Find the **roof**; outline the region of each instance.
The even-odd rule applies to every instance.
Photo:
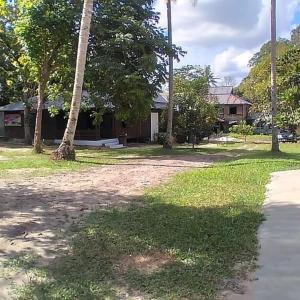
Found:
[[[231,86],[222,86],[218,87],[210,87],[209,90],[209,99],[212,100],[216,100],[218,104],[223,105],[252,105],[250,102],[239,96],[233,94],[233,87]]]
[[[243,98],[236,95],[230,95],[229,100],[228,98],[228,103],[226,104],[236,104],[249,105],[253,105],[250,102],[244,99]]]
[[[3,112],[8,111],[6,112],[13,111],[23,111],[25,107],[24,102],[22,101],[18,101],[20,102],[11,103],[7,105],[0,107],[0,111]],[[47,109],[52,106],[56,107],[57,108],[62,109],[63,105],[63,101],[61,100],[54,100],[56,101],[46,102],[44,103],[43,108],[43,109]],[[36,109],[37,105],[37,97],[33,97],[30,101],[34,108]]]
[[[158,95],[154,100],[154,104],[153,108],[158,109],[163,109],[167,108],[168,104],[168,100],[167,99],[164,95],[160,94],[158,94]]]
[[[0,111],[20,111],[24,110],[24,106],[23,102],[15,102],[17,103],[13,103],[0,107]]]
[[[0,112],[6,112],[23,111],[25,107],[24,102],[21,101],[13,103],[0,107]],[[154,103],[153,108],[156,109],[164,109],[168,106],[168,101],[163,95],[159,94],[158,95],[154,100]],[[49,102],[45,102],[43,109],[48,109],[48,108],[53,106],[58,109],[62,109],[63,107],[63,101],[61,100],[56,100]],[[37,97],[33,97],[31,100],[32,104],[33,102],[33,107],[36,108],[37,106]],[[86,96],[87,93],[83,92],[83,97],[87,97]]]
[[[232,94],[233,92],[233,87],[231,86],[217,86],[213,87],[210,87],[209,90],[209,94],[216,95],[225,95]]]

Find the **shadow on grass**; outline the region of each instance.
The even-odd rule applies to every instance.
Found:
[[[157,203],[157,199],[148,199],[150,203],[142,202],[137,205],[131,205],[121,209],[113,209],[92,213],[83,227],[72,232],[73,240],[70,252],[55,259],[47,269],[39,268],[34,269],[44,274],[45,280],[33,281],[22,289],[20,299],[71,299],[131,299],[127,297],[141,296],[147,299],[213,299],[219,285],[224,278],[232,276],[233,266],[238,262],[248,260],[256,255],[256,232],[262,218],[258,210],[245,206],[230,206],[206,208],[201,209],[197,208]],[[23,267],[28,269],[32,268],[31,264],[24,262]],[[153,258],[156,266],[153,270]],[[146,265],[149,259],[151,266]]]

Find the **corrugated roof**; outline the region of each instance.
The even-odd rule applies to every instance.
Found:
[[[226,104],[238,104],[249,105],[253,105],[250,102],[244,99],[243,98],[236,95],[230,95],[229,100],[228,98],[228,103]]]
[[[0,111],[2,112],[7,111],[7,112],[12,111],[10,112],[17,111],[23,111],[25,107],[23,101],[13,103],[0,107]],[[164,109],[168,106],[168,101],[165,97],[160,94],[158,94],[158,95],[154,100],[154,104],[153,108],[158,109]],[[43,110],[44,109],[48,109],[48,108],[53,106],[58,109],[62,109],[63,107],[63,101],[61,100],[57,100],[49,102],[45,102]],[[33,106],[36,110],[37,104],[37,97],[33,97],[31,100],[32,104],[33,102]],[[83,97],[87,97],[87,93],[83,91]]]
[[[15,102],[17,103],[13,103],[0,107],[0,111],[20,111],[24,110],[24,106],[23,102]]]
[[[0,111],[23,111],[25,107],[24,102],[20,101],[19,102],[11,103],[7,105],[0,107]],[[59,109],[62,109],[63,105],[63,101],[59,100],[54,100],[56,101],[46,102],[44,103],[43,108],[43,109],[47,109],[52,106],[53,106]],[[35,97],[34,97],[30,100],[33,106],[35,110],[37,106],[37,98]]]
[[[236,95],[233,95],[233,87],[229,86],[221,86],[219,87],[210,87],[209,92],[209,99],[217,101],[218,104],[223,105],[252,105],[250,102]]]
[[[210,87],[209,90],[209,94],[214,95],[225,95],[232,94],[233,90],[233,87],[231,86],[218,86],[214,87]]]

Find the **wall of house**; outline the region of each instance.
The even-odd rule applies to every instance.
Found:
[[[5,137],[7,137],[15,139],[24,139],[24,115],[22,111],[15,111],[11,112],[4,112],[4,116],[10,114],[21,114],[22,124],[21,126],[5,126]]]
[[[4,137],[5,135],[4,119],[4,112],[0,112],[0,137]]]
[[[133,121],[123,122],[115,119],[114,121],[114,125],[113,130],[114,137],[117,137],[126,135],[129,142],[130,141],[150,141],[151,139],[151,117],[149,116],[150,117],[146,120]]]
[[[106,113],[103,117],[103,121],[100,127],[94,126],[92,118],[90,116],[91,112],[81,112],[79,116],[78,124],[75,136],[75,140],[94,140],[116,138],[126,134],[129,141],[151,141],[151,116],[146,120],[131,122],[124,122],[116,120],[113,113]],[[64,113],[60,113],[54,117],[50,116],[48,110],[43,110],[42,131],[42,139],[49,140],[62,139],[67,123],[67,119]],[[22,117],[22,126],[5,127],[5,136],[11,138],[20,139],[24,139],[24,119],[23,112],[12,112],[15,113],[21,113]],[[31,114],[31,120],[30,125],[33,138],[35,123],[35,114]]]
[[[151,142],[154,142],[155,141],[155,137],[159,132],[159,113],[157,112],[151,112]]]
[[[223,108],[223,113],[224,111],[223,117],[225,121],[239,121],[246,120],[248,115],[248,106],[244,105],[225,105],[221,108]],[[236,107],[237,109],[237,113],[235,114],[230,114],[230,107]]]

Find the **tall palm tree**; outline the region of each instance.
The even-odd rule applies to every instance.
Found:
[[[279,152],[278,131],[277,127],[276,126],[275,121],[277,114],[277,80],[276,63],[277,53],[276,20],[276,0],[271,0],[271,95],[272,117],[272,152]]]
[[[173,136],[172,132],[173,126],[173,119],[174,105],[173,96],[174,90],[173,92],[174,70],[174,59],[172,53],[169,56],[169,75],[168,82],[169,86],[168,105],[167,131],[167,134],[164,146],[165,149],[172,149],[173,141]],[[167,9],[168,31],[168,42],[171,49],[173,45],[172,23],[172,3],[171,5],[172,0],[167,0]]]
[[[75,156],[74,145],[73,145],[80,107],[82,95],[82,91],[85,69],[86,64],[87,52],[90,30],[92,14],[93,6],[93,0],[84,0],[82,16],[79,36],[79,40],[77,58],[76,66],[75,79],[71,107],[68,120],[67,126],[61,143],[58,149],[54,151],[53,156],[54,159],[59,159],[74,160]]]
[[[169,74],[168,83],[169,87],[168,104],[167,130],[167,134],[166,139],[164,143],[164,148],[167,149],[172,149],[173,143],[173,121],[174,103],[173,99],[174,89],[174,84],[173,86],[174,78],[174,58],[172,54],[173,53],[170,53],[169,58]],[[173,45],[172,19],[172,2],[176,2],[176,0],[166,0],[167,8],[168,33],[168,43],[170,47],[171,49]],[[192,5],[196,5],[197,1],[198,0],[192,0]]]

